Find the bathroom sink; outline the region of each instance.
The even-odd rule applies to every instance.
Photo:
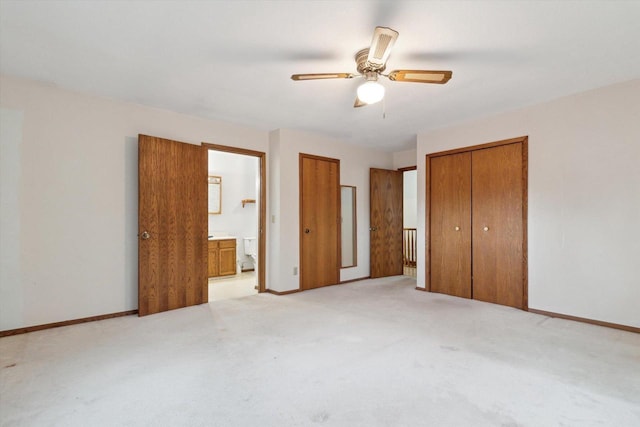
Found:
[[[208,236],[208,240],[221,240],[236,239],[236,237],[234,236]]]

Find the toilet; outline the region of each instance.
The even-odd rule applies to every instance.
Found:
[[[243,239],[244,243],[244,251],[245,255],[251,257],[255,269],[257,265],[257,241],[255,237],[246,237]]]

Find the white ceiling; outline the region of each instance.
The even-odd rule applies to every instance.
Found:
[[[640,1],[230,1],[68,1],[0,0],[0,73],[50,82],[65,88],[204,117],[234,122],[265,130],[290,127],[335,137],[347,142],[393,151],[414,148],[417,133],[595,88],[640,77]],[[358,109],[352,108],[359,79],[293,82],[291,73],[355,72],[354,53],[369,45],[375,25],[392,27],[400,34],[388,63],[388,69],[453,69],[453,78],[446,86],[382,81],[387,89],[384,117],[382,103]]]

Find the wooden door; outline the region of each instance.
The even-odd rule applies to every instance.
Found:
[[[340,211],[339,160],[320,157],[300,153],[300,289],[305,290],[339,283],[340,253]]]
[[[138,310],[140,316],[203,303],[208,301],[207,276],[207,165],[206,150],[199,146],[149,136],[139,135],[139,283]]]
[[[472,238],[473,264],[473,298],[484,301],[520,308],[524,308],[523,259],[523,143],[516,143],[472,151],[472,186],[473,234]]]
[[[431,274],[430,279],[430,291],[468,298],[472,297],[471,274],[471,152],[460,153],[430,158],[430,225],[429,233],[431,254],[430,259]]]
[[[399,171],[371,168],[370,173],[370,274],[371,278],[399,275],[403,274],[402,246],[403,238],[403,173]]]

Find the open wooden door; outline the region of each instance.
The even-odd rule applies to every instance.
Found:
[[[370,168],[370,274],[371,278],[399,275],[403,274],[402,246],[403,238],[403,172],[401,171]]]
[[[208,302],[207,261],[207,151],[203,147],[139,134],[139,222],[138,311],[141,316]]]

